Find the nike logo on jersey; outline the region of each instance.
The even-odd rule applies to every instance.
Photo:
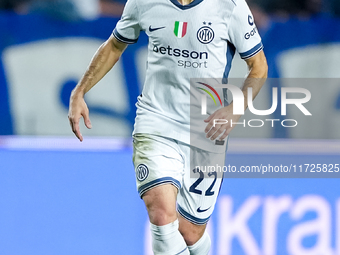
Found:
[[[153,32],[157,30],[165,28],[165,26],[162,27],[152,28],[150,24],[149,28],[149,32]]]
[[[198,214],[199,213],[205,212],[210,209],[210,207],[206,209],[203,210],[199,207],[197,210]]]

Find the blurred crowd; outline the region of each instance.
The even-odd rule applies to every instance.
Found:
[[[19,14],[34,13],[42,13],[59,18],[69,20],[76,20],[89,18],[89,16],[94,17],[103,16],[120,17],[124,7],[126,0],[42,0],[0,0],[0,9],[13,11]],[[293,16],[298,18],[307,19],[317,15],[321,15],[340,16],[340,0],[246,0],[254,13],[255,19],[259,28],[265,30],[268,25],[270,20],[275,19],[286,19]],[[95,15],[85,15],[90,12],[81,11],[89,7]]]
[[[250,6],[255,6],[262,9],[265,13],[279,17],[284,18],[293,15],[303,18],[304,17],[309,17],[315,15],[321,14],[336,15],[340,15],[339,9],[340,5],[340,0],[246,0]]]
[[[258,29],[263,33],[270,27],[271,21],[283,21],[293,18],[307,20],[320,15],[327,16],[340,17],[340,0],[246,0],[252,11],[257,25]]]
[[[120,17],[122,13],[126,0],[57,0],[0,0],[0,10],[9,11],[13,11],[18,14],[22,14],[35,13],[45,14],[63,20],[74,21],[102,16],[113,17]],[[90,8],[94,10],[87,11],[85,10]],[[97,15],[92,15],[95,13]]]
[[[70,21],[77,21],[85,19],[91,19],[99,17],[120,17],[124,8],[126,0],[0,0],[0,9],[4,10],[13,11],[19,14],[37,13],[63,20]],[[262,35],[270,28],[272,21],[284,21],[291,18],[308,19],[321,15],[334,16],[340,17],[340,0],[246,0],[252,10],[258,29]]]

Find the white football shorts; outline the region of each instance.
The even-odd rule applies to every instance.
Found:
[[[200,149],[170,138],[148,134],[135,134],[133,137],[133,161],[135,169],[137,187],[140,197],[146,192],[154,187],[164,184],[173,184],[178,190],[177,205],[177,209],[181,216],[193,223],[199,225],[205,224],[209,219],[213,211],[220,189],[223,179],[223,171],[210,171],[214,168],[208,168],[211,166],[215,167],[220,166],[223,168],[225,161],[225,153],[214,153]]]

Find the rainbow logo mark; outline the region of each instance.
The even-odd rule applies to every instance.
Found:
[[[216,90],[211,86],[207,84],[201,82],[197,82],[197,83],[205,86],[211,90],[217,97],[222,107],[222,101]],[[217,106],[217,103],[212,93],[208,90],[204,88],[196,87],[199,89],[207,93],[213,100],[216,106]]]

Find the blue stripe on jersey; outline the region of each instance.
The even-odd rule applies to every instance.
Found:
[[[258,44],[250,50],[246,52],[242,53],[240,53],[240,55],[242,59],[246,59],[250,58],[255,55],[263,49],[263,45],[261,41],[259,44]]]
[[[200,219],[191,215],[185,211],[178,205],[177,211],[178,211],[181,215],[182,216],[189,221],[197,225],[202,225],[206,223],[207,223],[210,218],[210,215],[209,217],[204,219]]]
[[[189,9],[197,5],[203,1],[204,0],[195,0],[189,4],[185,5],[181,5],[177,0],[170,0],[171,2],[179,8],[183,10]]]
[[[140,196],[141,197],[144,193],[152,188],[157,186],[159,185],[166,184],[168,183],[173,185],[178,189],[182,188],[181,187],[181,185],[179,181],[171,177],[164,177],[152,181],[146,184],[139,187],[138,192]]]
[[[234,57],[236,49],[234,45],[230,42],[228,40],[227,45],[227,55],[226,53],[227,63],[223,76],[223,83],[227,84],[227,78],[228,78],[232,63],[232,61]]]
[[[138,37],[137,39],[130,39],[126,38],[119,34],[119,33],[116,28],[115,28],[112,34],[113,34],[116,39],[124,43],[129,44],[133,44],[137,42],[138,41]]]

